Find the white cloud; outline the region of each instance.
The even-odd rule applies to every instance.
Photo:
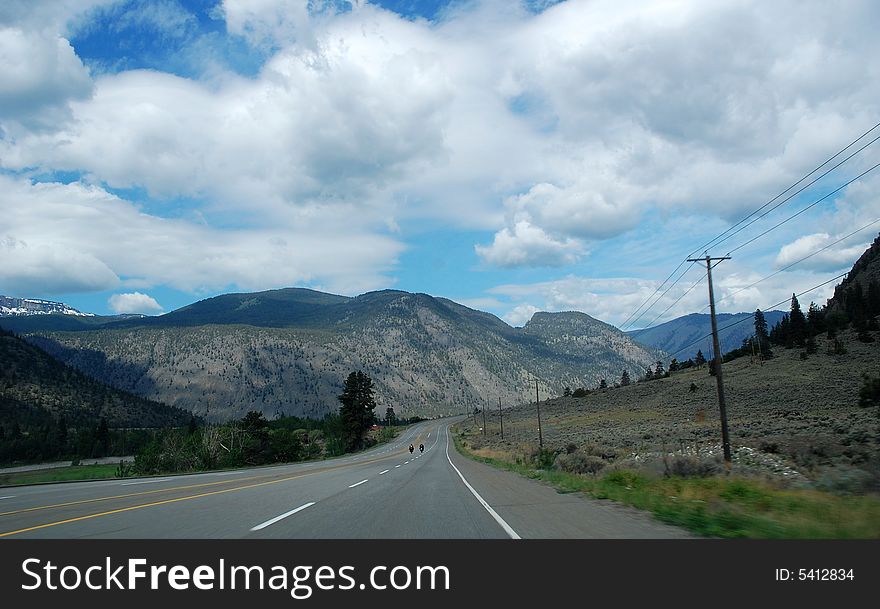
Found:
[[[108,303],[112,311],[117,314],[153,314],[162,312],[163,308],[152,296],[138,292],[124,293],[114,294],[109,298]]]
[[[579,240],[568,238],[558,240],[553,238],[542,229],[531,224],[526,220],[519,220],[511,229],[505,228],[497,232],[491,245],[487,246],[476,245],[475,250],[483,259],[492,264],[502,267],[529,266],[561,266],[575,262],[585,249]]]
[[[503,316],[503,319],[509,324],[516,327],[522,327],[530,320],[534,313],[542,310],[530,304],[525,303],[513,307],[508,313]]]
[[[870,243],[870,238],[853,245],[847,245],[843,242],[814,255],[813,254],[828,246],[841,237],[833,237],[826,233],[816,233],[804,236],[782,247],[775,259],[775,266],[780,269],[796,262],[798,268],[826,272],[850,268],[855,260],[865,251]],[[798,262],[809,255],[813,256],[803,262]]]
[[[69,103],[74,100],[88,99],[92,91],[92,83],[87,70],[77,56],[67,40],[51,32],[30,32],[17,28],[0,26],[0,85],[0,126],[4,126],[13,135],[25,133],[29,130],[40,130],[55,126],[69,117]]]
[[[4,260],[0,267],[0,292],[28,296],[39,296],[72,292],[98,291],[112,288],[119,284],[119,278],[106,264],[91,253],[76,248],[67,243],[53,243],[37,232],[21,233],[0,219],[0,259]]]
[[[371,234],[352,222],[341,239],[337,227],[304,221],[296,226],[219,229],[182,219],[168,219],[151,215],[93,185],[48,183],[31,185],[27,180],[0,175],[0,226],[4,263],[0,272],[0,292],[35,294],[104,290],[121,284],[144,289],[161,284],[189,292],[214,292],[233,285],[248,291],[297,285],[310,285],[348,294],[387,286],[392,282],[386,276],[402,249],[401,243],[384,236]]]
[[[410,222],[431,220],[434,229],[484,230],[495,236],[475,249],[485,262],[501,267],[573,265],[600,250],[596,244],[634,230],[651,240],[673,219],[699,227],[743,216],[880,118],[880,67],[864,59],[880,55],[879,4],[859,1],[839,7],[820,2],[696,1],[570,0],[534,16],[512,3],[481,1],[457,5],[438,23],[405,19],[371,4],[355,3],[354,10],[338,11],[335,4],[285,0],[225,0],[221,12],[228,30],[266,51],[267,61],[251,79],[215,71],[200,81],[147,70],[104,75],[93,83],[66,40],[72,27],[87,27],[89,4],[6,2],[0,8],[10,60],[0,72],[9,103],[0,103],[0,169],[31,175],[57,170],[80,171],[97,189],[82,186],[14,187],[34,213],[19,210],[0,221],[1,233],[30,248],[49,247],[45,267],[65,269],[60,248],[86,256],[78,286],[111,285],[113,276],[141,289],[164,282],[190,291],[226,286],[261,287],[307,282],[346,292],[386,285]],[[613,296],[571,282],[527,302],[578,305],[613,319],[638,303],[645,286],[628,284]],[[822,217],[822,230],[840,234],[878,209],[877,188],[852,189]],[[107,195],[103,188],[143,187],[153,198],[146,211]],[[202,217],[203,223],[163,218],[181,197],[196,200],[186,217]],[[188,23],[178,14],[158,9],[148,17],[172,30]],[[604,274],[631,275],[629,259],[605,257]],[[108,233],[131,241],[131,249],[100,243]],[[792,223],[787,242],[818,228]],[[48,195],[53,189],[70,197],[67,207]],[[44,214],[60,210],[66,225]]]

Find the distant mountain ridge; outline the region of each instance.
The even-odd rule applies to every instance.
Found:
[[[711,338],[707,338],[690,346],[687,346],[711,334],[711,318],[709,314],[692,313],[649,328],[626,332],[630,337],[639,343],[661,350],[681,361],[694,357],[699,349],[708,358],[711,352]],[[734,314],[722,313],[716,315],[722,352],[727,352],[741,346],[743,340],[754,335],[754,313],[743,313]],[[769,327],[777,323],[785,313],[781,311],[764,311],[764,315]]]
[[[60,362],[36,346],[0,329],[0,425],[8,429],[16,423],[31,426],[51,421],[53,424],[62,417],[71,425],[95,426],[103,416],[111,427],[156,427],[184,425],[189,421],[189,413],[108,386]]]
[[[583,313],[539,313],[523,328],[513,328],[495,316],[425,294],[386,290],[348,297],[295,288],[248,294],[229,294],[207,299],[161,316],[137,319],[93,320],[53,327],[48,318],[20,318],[0,321],[65,362],[108,384],[218,420],[241,416],[249,410],[259,410],[272,417],[276,413],[318,416],[335,409],[344,379],[352,370],[362,369],[375,380],[379,415],[390,405],[401,415],[432,415],[465,412],[489,402],[511,404],[534,399],[533,378],[538,378],[541,395],[560,395],[564,387],[595,387],[602,378],[615,381],[625,368],[636,375],[663,355],[637,343],[618,330]]]
[[[0,295],[0,317],[14,316],[47,315],[57,314],[84,317],[93,317],[95,314],[82,312],[61,302],[50,301],[38,299],[19,298]]]

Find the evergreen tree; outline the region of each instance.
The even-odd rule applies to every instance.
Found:
[[[824,312],[815,302],[811,302],[808,310],[807,317],[808,335],[813,336],[825,332],[826,329],[824,321]]]
[[[794,293],[791,300],[791,309],[789,314],[790,332],[788,346],[796,345],[803,346],[807,332],[807,325],[806,318],[801,310],[799,303]]]
[[[392,406],[386,407],[385,420],[387,425],[392,426],[397,425],[397,417],[395,412]]]
[[[606,379],[605,380],[604,378],[600,380],[599,388],[601,389],[605,389],[608,387]]]
[[[627,370],[625,368],[621,376],[620,386],[626,386],[630,385],[631,381],[630,376]]]
[[[97,456],[106,456],[109,450],[109,443],[110,439],[108,423],[105,417],[101,417],[95,436],[95,445],[98,452]]]
[[[768,331],[768,326],[764,314],[760,309],[756,309],[754,316],[755,337],[759,340],[767,339],[769,338]]]
[[[564,389],[563,396],[568,397],[572,396],[572,391],[570,387],[565,387]]]
[[[63,415],[59,420],[57,430],[56,432],[57,436],[57,440],[61,451],[65,453],[68,437],[68,427],[66,419]]]
[[[648,381],[653,380],[654,376],[653,374],[653,370],[649,367],[648,367],[643,378],[643,380]]]
[[[669,368],[669,372],[672,373],[676,372],[680,369],[680,365],[677,359],[673,358],[670,363]]]
[[[706,362],[706,360],[701,350],[698,350],[698,351],[694,359],[694,365],[698,367],[699,367],[703,366]]]
[[[666,375],[662,361],[657,360],[654,372],[654,378],[657,379],[664,378]]]
[[[374,422],[374,410],[376,405],[373,394],[373,383],[369,376],[361,371],[351,372],[346,380],[343,393],[337,397],[342,404],[339,410],[343,431],[343,441],[347,451],[363,448],[363,435]]]

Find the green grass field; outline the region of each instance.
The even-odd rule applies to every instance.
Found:
[[[721,475],[698,478],[655,477],[627,470],[619,470],[594,477],[535,467],[501,458],[480,456],[467,449],[456,436],[456,445],[462,453],[475,460],[546,482],[561,492],[582,492],[598,499],[608,499],[649,511],[660,520],[708,537],[737,538],[815,539],[880,538],[880,498],[875,495],[843,496],[814,490],[777,488],[762,480]]]
[[[48,482],[77,481],[114,478],[119,464],[104,464],[98,465],[72,466],[41,470],[0,474],[0,486],[9,486],[33,484]]]

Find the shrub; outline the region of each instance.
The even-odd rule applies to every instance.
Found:
[[[859,468],[843,465],[838,466],[822,468],[821,472],[815,481],[815,485],[818,489],[839,494],[857,494],[865,492],[870,486],[872,479],[872,475],[868,472]]]
[[[720,457],[707,457],[675,455],[664,460],[665,470],[665,475],[685,478],[702,477],[707,477],[718,473],[722,470]]]
[[[578,452],[572,453],[563,453],[558,455],[554,462],[554,468],[560,470],[571,473],[582,474],[596,474],[603,470],[606,466],[606,462],[603,458]]]
[[[552,468],[559,452],[551,449],[542,448],[544,449],[534,448],[529,453],[526,460],[532,465],[541,469],[548,469]]]

